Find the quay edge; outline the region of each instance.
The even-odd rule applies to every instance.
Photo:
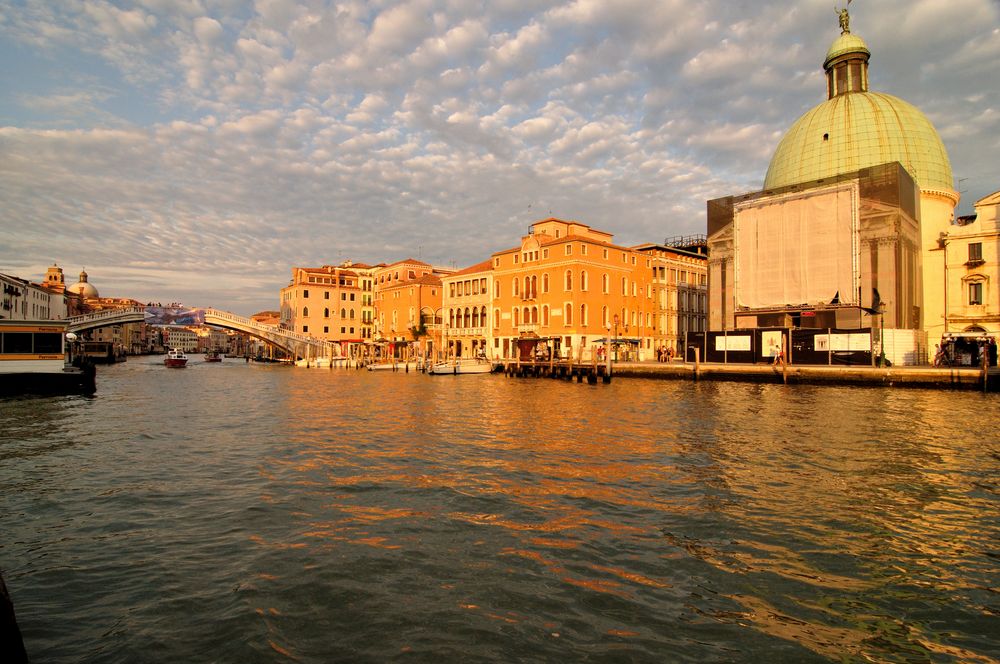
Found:
[[[791,384],[880,386],[972,390],[995,392],[1000,390],[1000,370],[992,367],[986,375],[980,368],[829,366],[791,365],[786,367],[767,365],[735,364],[645,363],[614,363],[611,374],[619,378],[704,380]]]

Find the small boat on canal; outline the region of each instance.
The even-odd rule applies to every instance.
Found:
[[[165,367],[176,368],[181,368],[185,367],[188,361],[188,358],[181,349],[173,348],[168,351],[168,352],[164,360]]]
[[[204,356],[204,362],[222,362],[223,357],[219,350],[213,349],[214,350],[207,351]]]
[[[493,372],[493,364],[488,360],[484,358],[458,358],[442,362],[436,363],[428,368],[427,373],[433,375],[485,374]]]

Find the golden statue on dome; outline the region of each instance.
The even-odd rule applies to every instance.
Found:
[[[847,8],[839,9],[835,7],[835,11],[838,15],[839,20],[839,24],[842,30],[841,34],[850,34],[850,16]],[[848,7],[851,1],[852,0],[847,0]]]

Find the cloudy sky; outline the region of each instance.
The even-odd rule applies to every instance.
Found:
[[[372,263],[414,257],[436,264],[465,267],[515,244],[532,221],[552,215],[611,231],[625,245],[705,232],[705,200],[760,188],[775,144],[797,117],[826,97],[821,61],[839,32],[833,1],[585,0],[240,1],[236,0],[0,0],[0,271],[39,281],[53,261],[64,267],[72,283],[83,266],[103,295],[221,307],[243,314],[275,308],[292,266],[335,264],[347,259]],[[939,130],[948,150],[966,214],[975,200],[1000,188],[1000,1],[990,0],[859,0],[851,4],[852,28],[872,49],[871,88],[901,97],[922,109]]]

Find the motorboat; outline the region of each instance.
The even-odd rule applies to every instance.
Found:
[[[492,373],[493,369],[493,363],[484,358],[457,358],[434,364],[428,368],[428,373],[434,375],[482,374]]]
[[[77,340],[76,334],[67,331],[67,323],[63,321],[23,321],[1,320],[0,325],[0,396],[23,395],[79,394],[92,395],[96,390],[96,371],[93,361],[79,353],[74,358],[71,348]]]
[[[220,351],[216,350],[210,350],[212,351],[207,351],[204,357],[204,362],[222,362],[222,355]]]
[[[168,352],[164,360],[165,367],[176,368],[182,368],[186,366],[188,358],[181,349],[173,348],[168,351]]]

